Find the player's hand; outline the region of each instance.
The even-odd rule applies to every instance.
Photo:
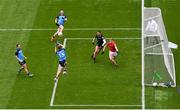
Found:
[[[105,54],[104,53],[104,51],[102,51],[101,55]]]
[[[93,45],[96,43],[92,42]]]

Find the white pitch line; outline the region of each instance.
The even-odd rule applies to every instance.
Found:
[[[141,40],[141,38],[130,38],[126,37],[128,38],[113,38],[112,39],[123,40]],[[93,38],[68,38],[66,39],[73,40],[91,40]],[[106,38],[106,39],[110,39],[112,38]]]
[[[64,48],[66,48],[67,37],[66,39],[65,37],[63,44]]]
[[[54,84],[52,95],[50,103],[50,106],[53,106],[55,96],[56,92],[56,90],[58,83],[58,78],[57,80]]]
[[[141,107],[143,105],[52,105],[55,106],[68,107]]]
[[[130,31],[139,31],[142,29],[140,28],[66,28],[63,30],[76,31],[90,31],[97,30],[95,31],[100,30],[110,30],[108,31],[115,30]],[[49,29],[49,31],[53,30],[57,30],[58,29],[48,28],[50,29],[46,28],[33,28],[35,29],[31,28],[33,29],[27,28],[0,28],[0,31],[48,31]]]
[[[53,90],[50,103],[50,106],[53,106],[55,96],[58,83],[58,78],[57,80],[54,84]],[[66,45],[67,39],[65,38],[63,44],[65,49]]]

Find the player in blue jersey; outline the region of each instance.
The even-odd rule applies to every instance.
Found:
[[[32,77],[34,75],[30,73],[27,67],[27,65],[25,59],[27,59],[27,57],[25,57],[22,51],[20,44],[16,44],[16,49],[15,56],[18,61],[20,65],[20,67],[18,71],[19,74],[23,69],[24,69],[26,73],[29,77]]]
[[[56,17],[55,22],[58,27],[57,32],[56,31],[52,37],[51,36],[51,41],[54,41],[55,37],[58,36],[62,36],[63,33],[62,32],[64,28],[64,25],[67,20],[67,18],[64,14],[64,12],[65,11],[61,10],[59,15]]]
[[[59,61],[59,63],[56,75],[54,80],[56,81],[59,77],[59,76],[61,73],[66,74],[66,53],[65,49],[63,45],[59,43],[58,42],[55,48],[55,53],[57,54]]]

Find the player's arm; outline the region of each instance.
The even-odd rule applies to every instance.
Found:
[[[101,55],[102,53],[103,55],[107,46],[107,43],[103,48]]]
[[[18,52],[15,52],[15,56],[18,61],[21,62],[23,61],[19,59],[18,56]]]
[[[57,50],[57,44],[55,47],[55,50],[54,50],[56,54]]]
[[[92,41],[93,46],[96,38],[95,39],[95,36],[92,40]]]
[[[67,17],[65,16],[64,20],[67,21]]]
[[[120,52],[119,51],[116,44],[114,44],[115,46],[116,52]]]
[[[27,57],[23,55],[24,58],[27,59]]]
[[[57,20],[59,19],[55,18],[55,22],[57,25]]]
[[[104,37],[103,38],[103,42],[102,46],[103,48],[106,43],[106,41]]]

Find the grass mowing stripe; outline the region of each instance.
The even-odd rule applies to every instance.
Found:
[[[0,88],[1,89],[0,94],[0,108],[8,108],[11,103],[12,99],[13,92],[16,85],[17,79],[16,80],[17,74],[16,76],[17,72],[16,70],[18,66],[14,56],[15,48],[15,44],[18,43],[22,44],[23,48],[24,52],[25,51],[27,42],[28,42],[30,34],[30,32],[20,32],[22,31],[10,32],[11,31],[5,32],[1,31],[0,36],[1,43],[0,47],[0,51],[2,52],[1,56],[0,67],[1,67],[0,74],[1,83]],[[22,27],[24,26],[28,26],[28,28],[32,28],[35,16],[36,16],[37,9],[39,5],[38,2],[40,0],[31,0],[31,2],[20,1],[2,0],[0,6],[1,17],[0,18],[1,19],[0,22],[1,27],[18,26]],[[5,80],[8,79],[10,80]],[[32,7],[33,5],[33,9]]]

